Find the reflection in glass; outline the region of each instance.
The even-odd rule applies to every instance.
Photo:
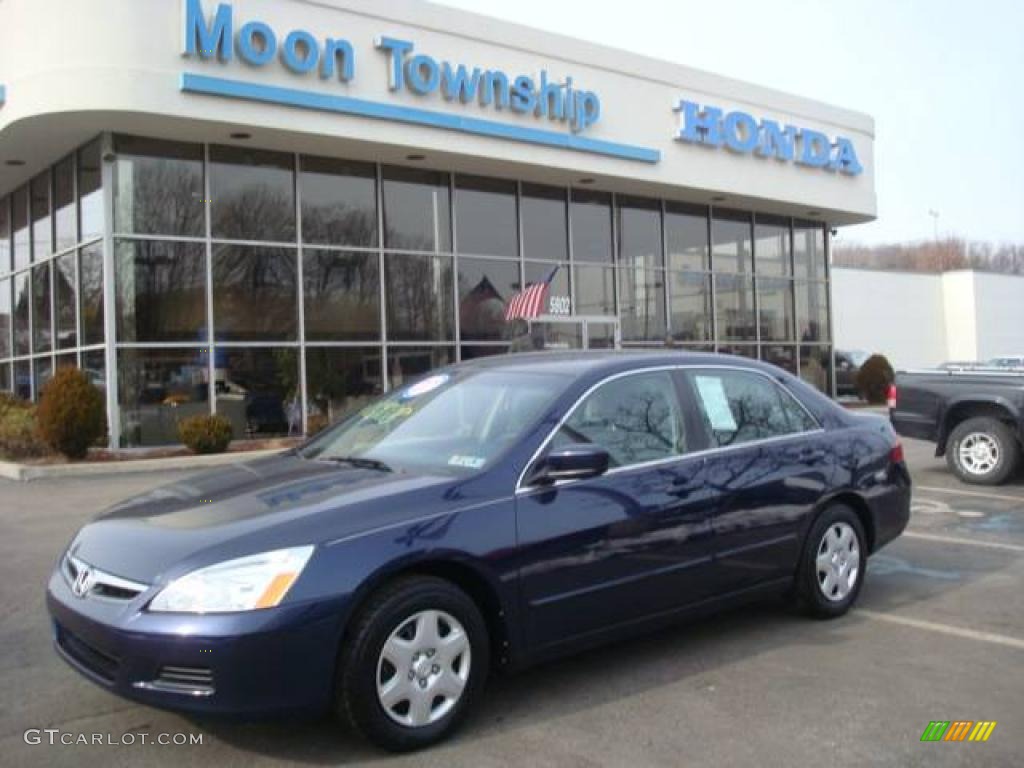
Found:
[[[619,270],[621,291],[620,302],[621,328],[623,341],[664,341],[666,334],[664,272],[638,269],[623,268]]]
[[[12,280],[13,290],[13,327],[14,355],[19,356],[30,354],[31,348],[30,325],[29,317],[31,309],[30,282],[30,273],[26,271],[15,275]]]
[[[555,261],[564,261],[568,259],[566,189],[525,183],[522,186],[521,207],[523,250],[525,259],[535,259]]]
[[[706,341],[712,338],[712,314],[710,278],[704,273],[669,272],[670,312],[671,336],[675,341]]]
[[[301,413],[298,359],[298,350],[294,348],[222,348],[217,350],[215,370],[216,411],[231,420],[235,439],[303,434]]]
[[[524,265],[524,278],[526,286],[537,283],[547,281],[549,285],[545,304],[541,307],[541,314],[564,314],[558,311],[560,303],[564,307],[564,299],[570,297],[569,272],[568,264],[558,265],[526,261]]]
[[[214,248],[212,265],[214,324],[216,341],[292,340],[297,338],[298,315],[297,304],[297,257],[295,249],[252,246],[219,245]]]
[[[380,323],[380,291],[378,254],[352,253],[337,251],[307,250],[303,254],[303,270],[306,338],[310,340],[327,341],[331,340],[346,341],[379,339],[381,334]]]
[[[308,414],[311,421],[317,416],[321,416],[329,425],[364,406],[383,391],[382,383],[381,349],[377,347],[357,348],[341,348],[309,347],[306,353],[306,363]]]
[[[80,243],[102,236],[104,228],[104,221],[101,168],[101,141],[97,139],[79,150],[77,156],[78,189],[79,201]]]
[[[56,237],[54,251],[63,251],[72,247],[78,242],[77,217],[74,193],[74,178],[75,170],[74,155],[62,160],[54,166],[54,199],[53,203]]]
[[[823,283],[810,283],[797,281],[795,286],[796,298],[796,312],[797,332],[800,341],[829,341],[828,308],[827,285]]]
[[[54,260],[54,287],[57,346],[61,349],[75,347],[78,341],[77,324],[77,299],[76,254],[72,252],[63,255]]]
[[[32,395],[31,386],[32,365],[30,360],[16,361],[13,367],[14,375],[14,392],[21,400],[30,400]]]
[[[629,269],[651,269],[663,267],[660,201],[626,196],[618,196],[618,218],[619,265]]]
[[[115,245],[116,281],[117,332],[119,341],[134,342],[197,342],[209,340],[206,318],[206,274],[205,247],[200,243],[180,243],[164,241],[139,241],[119,239]]]
[[[411,169],[386,167],[382,169],[383,189],[384,246],[388,248],[409,250],[451,252],[451,219],[448,174]]]
[[[378,237],[376,183],[376,172],[373,164],[327,158],[302,156],[300,160],[300,189],[303,243],[376,247]]]
[[[724,345],[719,345],[718,350],[719,354],[728,354],[753,359],[757,359],[758,355],[758,349],[756,344],[728,344]]]
[[[509,345],[463,345],[461,348],[461,360],[465,361],[485,357],[507,354],[510,350]]]
[[[456,179],[455,193],[456,209],[456,240],[458,251],[462,254],[477,254],[518,258],[518,243],[516,209],[516,183],[512,181],[459,175]]]
[[[33,260],[39,261],[52,253],[52,240],[50,210],[50,176],[49,171],[44,171],[33,179],[30,185],[30,207],[32,223],[32,244]]]
[[[723,340],[756,340],[756,332],[754,312],[752,278],[738,275],[718,274],[715,278],[715,292],[718,339]]]
[[[757,215],[755,222],[755,250],[756,270],[759,275],[782,276],[787,276],[791,275],[790,238],[788,220],[778,217],[765,216]]]
[[[762,346],[761,351],[761,359],[769,363],[777,366],[795,375],[797,374],[796,348],[792,346],[786,346],[772,345],[770,346]]]
[[[12,366],[6,362],[0,362],[0,392],[9,392],[13,391],[12,378]]]
[[[506,328],[505,314],[507,303],[520,288],[519,262],[478,259],[460,256],[458,263],[458,282],[460,331],[462,340],[499,340],[505,338]]]
[[[82,345],[90,345],[103,343],[104,337],[103,274],[103,258],[102,243],[95,243],[80,250],[80,287],[79,292]]]
[[[448,365],[454,362],[454,348],[446,346],[438,347],[389,347],[387,356],[389,389],[395,389],[413,381],[434,369]]]
[[[418,256],[388,253],[385,257],[386,298],[388,338],[392,340],[406,341],[427,340],[449,340],[453,338],[454,307],[451,258],[446,256]]]
[[[750,215],[748,213],[716,210],[713,215],[712,226],[713,249],[712,266],[717,273],[749,273],[751,269],[752,252]]]
[[[760,337],[762,341],[794,341],[795,328],[793,294],[793,281],[784,278],[758,277],[757,281],[760,321]]]
[[[34,359],[34,399],[38,402],[44,390],[46,385],[52,377],[53,370],[51,357],[47,356]]]
[[[11,217],[11,226],[13,233],[13,268],[17,270],[31,263],[28,194],[28,187],[26,186],[12,192],[11,197],[12,208]]]
[[[575,302],[575,313],[581,315],[598,315],[615,316],[614,279],[614,269],[605,267],[583,266],[575,266],[573,270],[573,278],[576,291]]]
[[[10,242],[10,196],[0,196],[0,274],[4,274],[12,270]]]
[[[700,206],[696,206],[667,201],[665,211],[665,223],[668,264],[669,268],[675,270],[696,271],[709,269],[708,229],[707,208]]]
[[[33,353],[47,352],[52,349],[51,287],[50,263],[34,267],[32,271],[32,303]]]
[[[11,279],[0,279],[0,360],[11,357],[12,351],[11,334],[13,321],[12,314]]]
[[[571,200],[571,224],[573,259],[575,263],[588,262],[611,264],[613,259],[612,242],[611,196],[607,193],[573,190]]]
[[[118,390],[122,444],[129,446],[149,446],[179,442],[177,428],[179,420],[209,413],[208,358],[206,351],[198,349],[145,349],[123,348],[118,350]],[[98,376],[102,370],[103,360],[90,354],[83,359],[83,367],[91,377]]]
[[[831,348],[827,346],[821,346],[801,345],[799,349],[800,359],[800,377],[807,382],[826,394],[831,394],[832,388],[832,357]]]
[[[117,160],[114,170],[114,227],[116,232],[125,233],[173,235],[200,237],[205,231],[204,210],[203,149],[201,145],[123,136],[117,136],[114,141]]]
[[[93,350],[81,352],[82,364],[81,368],[88,375],[90,380],[101,392],[105,392],[106,388],[106,362],[104,350]]]
[[[825,227],[819,223],[794,221],[794,260],[796,277],[801,279],[822,280],[826,279],[825,232]]]
[[[293,174],[293,156],[285,153],[226,146],[211,145],[209,149],[210,159],[210,181],[212,236],[218,238],[288,242],[295,240],[295,214]]]

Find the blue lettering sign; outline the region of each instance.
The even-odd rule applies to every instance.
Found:
[[[235,33],[232,5],[225,3],[219,3],[212,18],[208,20],[199,0],[185,0],[183,53],[187,56],[230,62],[237,51],[239,58],[253,67],[263,67],[278,56],[285,67],[298,74],[309,73],[320,65],[320,77],[326,79],[337,73],[340,81],[349,82],[354,76],[354,50],[348,41],[329,38],[322,44],[307,30],[294,30],[287,35],[280,46],[275,31],[262,21],[248,21]]]
[[[515,112],[525,114],[532,112],[537,117],[546,117],[552,121],[566,122],[574,133],[584,131],[598,121],[601,111],[599,98],[595,92],[575,89],[571,76],[563,82],[549,81],[546,71],[541,71],[539,84],[525,74],[511,79],[504,71],[474,67],[471,71],[466,65],[437,60],[426,54],[411,55],[415,48],[411,41],[380,36],[374,45],[386,54],[389,89],[393,91],[409,90],[419,95],[427,95],[439,90],[444,99],[465,104],[475,101],[482,107],[492,107],[499,110],[510,109]]]
[[[766,119],[758,120],[748,113],[737,110],[726,113],[720,108],[702,105],[682,99],[674,110],[680,115],[680,126],[676,137],[678,141],[715,148],[725,147],[731,151],[741,154],[754,154],[758,156],[854,176],[864,172],[851,140],[841,136],[832,141],[829,136],[819,131],[789,125],[781,126],[777,121]]]

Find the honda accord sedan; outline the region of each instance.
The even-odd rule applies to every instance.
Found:
[[[668,350],[661,352],[535,353],[476,360],[442,369],[390,392],[296,449],[183,480],[113,506],[80,530],[58,561],[46,592],[58,653],[85,677],[123,697],[158,707],[237,716],[332,709],[373,742],[394,751],[423,747],[449,734],[474,707],[493,668],[514,669],[744,601],[784,594],[818,618],[840,617],[857,601],[869,556],[901,533],[908,520],[911,488],[900,444],[885,420],[846,411],[781,369],[739,358]]]

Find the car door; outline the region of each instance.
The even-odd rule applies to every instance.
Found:
[[[829,486],[833,469],[826,435],[811,414],[770,375],[750,369],[709,368],[688,370],[685,375],[710,444],[705,467],[705,479],[721,500],[711,519],[715,550],[714,579],[717,593],[728,593],[791,577],[799,555],[803,525],[811,509]]]
[[[520,580],[528,643],[536,649],[678,608],[708,595],[711,552],[709,518],[712,502],[704,483],[702,457],[686,455],[700,426],[685,417],[678,397],[677,381],[668,370],[656,370],[616,376],[596,386],[577,403],[538,454],[572,443],[593,443],[606,449],[611,456],[610,469],[602,476],[561,482],[553,486],[520,488],[517,494],[517,520],[522,560]]]

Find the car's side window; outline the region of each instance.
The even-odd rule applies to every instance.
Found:
[[[672,377],[667,371],[634,374],[618,378],[601,385],[580,402],[559,430],[551,444],[554,449],[577,443],[595,444],[607,450],[611,458],[610,465],[619,467],[681,455],[687,450],[684,424]]]
[[[812,430],[818,426],[811,417],[790,395],[769,379],[756,373],[734,370],[707,369],[687,372],[700,412],[708,431],[712,447],[722,447]]]

